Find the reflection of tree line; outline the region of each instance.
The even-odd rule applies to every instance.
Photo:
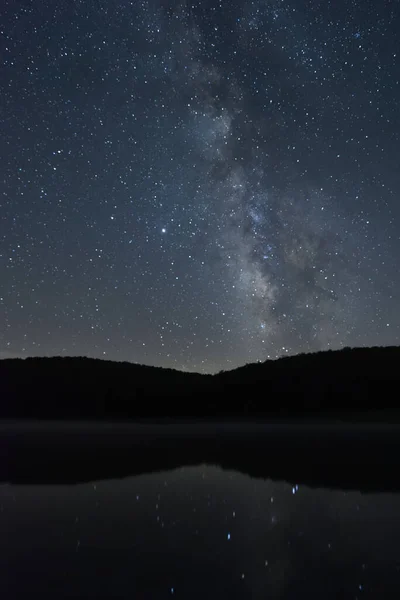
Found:
[[[297,355],[263,363],[250,364],[233,371],[221,372],[214,376],[180,372],[175,370],[77,357],[73,358],[50,358],[8,359],[0,361],[0,416],[5,417],[75,418],[208,417],[299,417],[312,414],[329,416],[350,414],[359,411],[395,410],[400,371],[400,347],[350,349]]]

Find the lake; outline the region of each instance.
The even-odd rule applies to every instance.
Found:
[[[399,430],[397,426],[349,426],[318,424],[145,424],[137,425],[33,423],[1,423],[0,440],[3,458],[0,470],[0,573],[4,597],[11,598],[253,598],[398,598],[400,593],[400,496],[398,492]]]

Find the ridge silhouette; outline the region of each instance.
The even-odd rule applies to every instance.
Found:
[[[398,392],[400,381],[400,347],[371,347],[302,354],[251,364],[213,375],[206,375],[124,362],[116,362],[84,357],[40,357],[0,360],[0,418],[138,420],[150,418],[217,419],[298,419],[316,417],[349,419],[358,418],[372,419],[391,418],[398,412]]]

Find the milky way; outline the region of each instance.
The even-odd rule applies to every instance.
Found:
[[[319,5],[306,2],[227,2],[176,3],[156,0],[148,2],[27,3],[7,6],[1,17],[1,95],[0,356],[85,355],[200,371],[215,371],[286,354],[349,346],[399,344],[398,283],[400,169],[398,164],[400,80],[399,6],[364,2]]]

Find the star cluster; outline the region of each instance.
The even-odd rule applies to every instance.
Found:
[[[0,22],[1,147],[0,246],[0,356],[57,355],[85,355],[208,372],[291,353],[352,346],[399,344],[399,283],[397,270],[400,173],[398,166],[400,79],[399,7],[395,4],[364,2],[311,3],[274,1],[136,2],[6,3]]]

